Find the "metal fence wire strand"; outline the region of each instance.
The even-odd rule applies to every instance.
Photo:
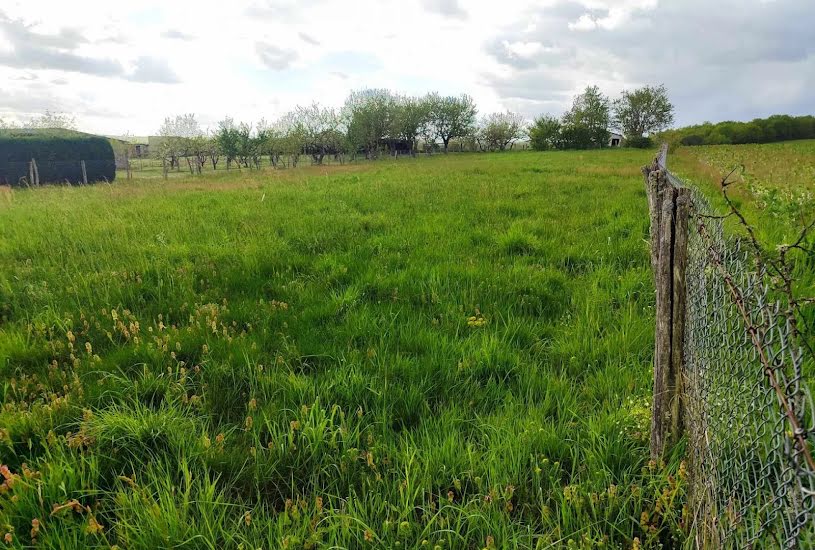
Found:
[[[665,148],[655,161],[673,186],[690,188],[692,200],[689,223],[684,350],[684,428],[689,448],[690,510],[693,520],[693,539],[697,548],[815,548],[815,466],[812,459],[815,437],[812,399],[804,374],[805,356],[785,313],[783,298],[774,296],[767,272],[748,245],[726,235],[722,220],[698,190],[667,172]]]

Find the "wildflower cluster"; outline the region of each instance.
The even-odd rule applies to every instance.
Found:
[[[478,309],[476,309],[475,314],[467,318],[467,323],[469,327],[477,328],[485,326],[487,323],[486,319]]]

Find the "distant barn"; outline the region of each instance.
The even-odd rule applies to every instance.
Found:
[[[114,151],[107,138],[75,131],[60,129],[10,129],[0,131],[0,184],[15,186],[31,185],[39,183],[62,183],[79,184],[85,182],[106,181],[110,182],[115,179],[116,171]]]
[[[149,156],[149,146],[147,142],[143,143],[133,143],[133,148],[134,156],[138,158],[143,158]]]

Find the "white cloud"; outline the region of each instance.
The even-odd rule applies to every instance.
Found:
[[[227,8],[218,0],[148,0],[115,4],[107,0],[84,0],[80,5],[59,0],[3,0],[5,31],[0,28],[0,118],[25,117],[48,108],[74,112],[81,127],[94,132],[147,134],[155,131],[165,116],[193,111],[208,125],[227,115],[247,121],[278,116],[297,104],[315,101],[338,106],[350,90],[363,87],[388,87],[407,93],[471,93],[483,113],[515,107],[530,115],[545,111],[560,112],[583,85],[597,83],[610,94],[643,83],[666,82],[679,108],[679,120],[691,122],[704,118],[761,116],[771,111],[815,111],[815,102],[807,92],[815,83],[815,38],[811,32],[815,4],[801,0],[777,0],[770,5],[757,0],[662,0],[516,0],[511,5],[491,0],[358,0],[353,7],[328,0],[232,0]],[[36,40],[20,40],[20,32],[35,36]]]
[[[263,42],[256,43],[256,51],[261,61],[266,67],[275,71],[281,71],[291,67],[298,57],[297,51],[293,50],[281,48],[277,46]]]
[[[588,14],[582,14],[576,22],[570,22],[567,27],[571,30],[583,31],[592,30],[597,28],[597,21]]]
[[[543,45],[539,42],[533,41],[528,42],[518,41],[510,42],[505,40],[503,44],[507,51],[514,56],[525,58],[531,57],[540,52],[544,49]]]

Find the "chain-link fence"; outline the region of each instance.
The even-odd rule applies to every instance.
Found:
[[[660,359],[655,360],[655,415],[677,415],[667,421],[668,440],[683,431],[688,444],[692,538],[695,548],[815,548],[815,418],[806,376],[813,377],[812,358],[801,350],[805,340],[798,334],[787,297],[775,291],[766,264],[756,255],[751,241],[726,235],[723,216],[717,215],[701,192],[672,175],[667,169],[664,148],[651,167],[644,169],[652,212],[652,239],[666,238],[654,225],[654,205],[666,197],[688,196],[687,226],[680,222],[681,206],[662,211],[673,216],[671,242],[681,241],[680,231],[688,234],[682,250],[674,245],[665,261],[671,264],[660,271],[659,255],[654,259],[657,291],[657,352],[660,336],[660,286],[668,283],[672,290],[662,292],[673,299],[667,324],[681,325],[671,331],[674,354],[672,365],[680,368],[659,377]],[[659,453],[663,451],[659,431],[662,418],[654,418]],[[660,412],[658,405],[665,394],[670,404]],[[685,294],[678,300],[677,289]],[[686,261],[677,261],[686,252]]]

